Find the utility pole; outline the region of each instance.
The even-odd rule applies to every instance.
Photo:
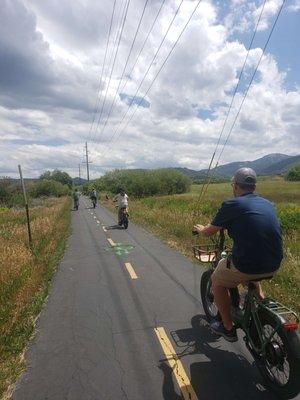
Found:
[[[78,164],[79,172],[79,180],[81,183],[81,164]]]
[[[87,170],[87,177],[88,183],[90,179],[89,178],[89,164],[93,163],[91,162],[93,161],[89,161],[89,154],[88,147],[88,143],[86,142],[84,147],[85,149],[85,153],[86,161],[82,163],[86,164]]]
[[[29,209],[28,203],[25,186],[22,173],[21,165],[18,165],[19,172],[20,176],[21,185],[22,187],[24,200],[26,212],[27,221],[28,235],[29,242],[29,246],[32,250],[32,239],[30,222]]]

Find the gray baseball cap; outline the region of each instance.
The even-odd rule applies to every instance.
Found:
[[[237,170],[232,178],[232,181],[238,185],[241,184],[246,185],[253,186],[256,184],[257,178],[255,171],[253,169],[245,167],[244,167]]]

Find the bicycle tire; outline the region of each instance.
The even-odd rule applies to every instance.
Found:
[[[220,319],[220,316],[216,306],[214,304],[212,291],[211,293],[211,276],[213,272],[213,270],[208,270],[204,272],[203,273],[201,277],[200,290],[200,292],[201,298],[204,311],[209,322],[210,321]],[[215,309],[211,307],[214,305]]]
[[[263,378],[267,388],[282,399],[291,399],[297,396],[300,392],[300,382],[299,378],[300,374],[300,341],[297,332],[293,330],[285,331],[281,325],[273,336],[270,347],[270,358],[277,356],[279,361],[279,355],[275,355],[271,354],[271,349],[276,345],[282,355],[289,365],[289,374],[287,382],[285,384],[279,385],[271,375],[270,361],[261,357],[258,359],[257,366]],[[272,315],[266,310],[259,310],[259,318],[264,331],[269,326],[275,329],[278,324],[276,317]],[[272,362],[276,362],[276,358],[272,361]],[[280,338],[281,344],[279,341]]]

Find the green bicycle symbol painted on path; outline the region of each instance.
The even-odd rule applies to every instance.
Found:
[[[126,255],[130,253],[134,248],[134,247],[135,246],[121,243],[115,243],[115,245],[111,246],[110,245],[108,249],[105,250],[112,251],[117,255],[120,256],[127,254]]]

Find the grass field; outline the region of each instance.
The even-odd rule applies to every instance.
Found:
[[[42,206],[34,207],[31,211],[33,245],[33,252],[28,248],[26,219],[24,210],[0,209],[0,398],[7,395],[7,390],[21,372],[24,367],[23,355],[25,347],[33,333],[35,320],[41,309],[48,292],[49,283],[59,259],[63,253],[69,230],[70,206],[69,199],[65,198],[46,200]]]
[[[222,201],[232,196],[232,189],[230,183],[210,184],[205,200],[200,204],[198,200],[201,187],[197,185],[193,185],[190,193],[179,195],[152,197],[136,200],[130,200],[130,218],[135,222],[158,236],[172,247],[178,249],[188,257],[192,258],[192,244],[198,244],[200,239],[191,235],[192,226],[196,223],[209,223]],[[300,182],[287,182],[280,178],[260,180],[257,186],[257,192],[275,203],[283,231],[285,255],[281,270],[272,281],[262,283],[268,295],[273,296],[294,308],[300,313],[300,277],[299,264],[300,256],[299,252],[300,210]],[[106,205],[112,209],[112,204],[107,201]]]

